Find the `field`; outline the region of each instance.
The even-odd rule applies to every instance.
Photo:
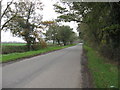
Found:
[[[96,51],[89,47],[85,45],[84,48],[86,51],[87,49],[88,64],[89,69],[90,67],[90,72],[92,73],[94,84],[96,88],[118,88],[118,69],[117,65],[113,64],[112,64],[98,54]]]
[[[28,51],[28,49],[26,45],[26,43],[2,43],[2,54],[8,54],[15,53],[19,53]],[[38,45],[35,50],[41,49],[41,47],[42,46]],[[53,44],[48,44],[48,46],[53,46]]]
[[[26,45],[26,43],[2,43],[2,46],[22,46]]]

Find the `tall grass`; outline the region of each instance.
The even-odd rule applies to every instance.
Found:
[[[84,49],[87,50],[88,63],[88,67],[89,67],[93,77],[94,83],[96,88],[110,88],[115,87],[113,88],[118,88],[118,69],[117,65],[112,64],[105,60],[103,57],[99,56],[99,54],[93,49],[85,45],[84,44]]]

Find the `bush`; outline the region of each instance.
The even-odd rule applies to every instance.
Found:
[[[40,44],[36,44],[32,45],[32,50],[38,50],[42,48]]]
[[[6,54],[18,52],[23,52],[27,51],[27,47],[25,46],[3,46],[2,49],[2,54]]]
[[[47,43],[44,41],[42,39],[40,43],[42,48],[46,48],[47,47]]]
[[[104,45],[100,47],[99,50],[99,51],[102,55],[110,60],[118,61],[120,58],[120,54],[119,56],[120,51],[120,47],[118,48],[112,48],[112,47],[108,45]]]
[[[32,45],[32,49],[34,50],[38,50],[44,48],[48,47],[47,46],[47,43],[43,40],[41,38],[40,42]]]

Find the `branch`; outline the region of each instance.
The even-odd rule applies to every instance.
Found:
[[[2,15],[1,14],[1,18],[5,15],[7,10],[12,3],[14,1],[12,0],[7,6]]]
[[[64,17],[63,18],[61,17],[60,16],[58,17],[59,19],[57,19],[58,21],[62,21],[62,20],[66,22],[70,22],[70,21],[76,21],[77,23],[87,23],[88,22],[82,21],[82,20],[79,20],[72,17],[68,18],[68,15],[67,18],[64,18]],[[63,19],[61,20],[61,19]]]
[[[29,23],[30,16],[32,7],[32,3],[31,1],[30,8],[29,9],[27,18],[26,23]]]
[[[17,13],[7,21],[2,25],[1,30],[5,27],[7,23],[9,23],[12,19],[16,17]]]

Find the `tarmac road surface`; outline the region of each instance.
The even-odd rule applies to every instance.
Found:
[[[80,44],[75,46],[74,46],[60,50],[56,51],[46,54],[37,56],[23,60],[21,60],[21,61],[6,65],[2,67],[2,78],[3,76],[2,84],[3,88],[81,88],[82,79],[81,74],[81,63],[80,63],[82,51],[82,45]]]

